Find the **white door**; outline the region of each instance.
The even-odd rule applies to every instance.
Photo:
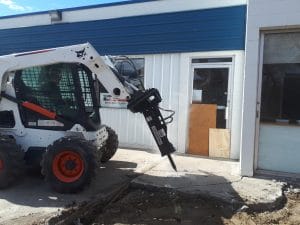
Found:
[[[230,131],[229,129],[231,125],[231,93],[232,67],[231,62],[211,63],[192,63],[192,77],[193,77],[191,86],[192,88],[191,101],[189,119],[189,138],[188,153],[215,157],[230,158]],[[215,138],[215,134],[220,134],[222,142],[221,146],[226,146],[222,149],[216,149],[211,146],[211,143],[217,143],[220,147],[220,138]]]
[[[300,32],[286,32],[282,33],[266,33],[263,35],[262,60],[260,85],[261,83],[261,89],[258,112],[258,135],[257,142],[258,149],[256,157],[257,159],[257,169],[295,173],[300,173],[300,103],[299,105],[300,93]]]

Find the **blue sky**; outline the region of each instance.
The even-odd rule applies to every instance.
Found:
[[[125,0],[71,0],[67,1],[59,0],[0,0],[0,16],[14,15],[18,14],[34,12],[55,9],[67,8],[74,7],[91,5],[107,3],[116,2],[127,1]]]

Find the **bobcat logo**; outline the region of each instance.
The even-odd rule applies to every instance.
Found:
[[[82,58],[82,57],[86,56],[85,47],[84,49],[79,51],[75,51],[77,55],[78,58]]]

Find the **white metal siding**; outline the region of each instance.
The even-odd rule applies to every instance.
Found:
[[[178,113],[179,89],[179,78],[180,58],[180,54],[160,54],[158,55],[154,55],[138,56],[141,57],[145,57],[145,87],[148,88],[153,87],[157,88],[160,92],[163,100],[160,106],[167,109],[171,109],[175,111],[174,121],[168,127],[168,135],[176,150],[178,145],[177,141],[178,129]],[[149,149],[157,149],[153,138],[143,116],[139,114],[134,114],[126,109],[116,109],[102,108],[101,110],[102,122],[115,129],[119,136],[120,146],[123,147],[127,147]]]
[[[258,88],[259,71],[261,71],[260,64],[261,57],[260,56],[260,30],[299,28],[300,26],[300,7],[299,0],[291,0],[287,1],[277,0],[253,0],[248,1],[247,26],[245,71],[244,82],[243,107],[241,141],[241,175],[252,176],[254,171],[255,159],[255,154],[256,122],[256,111],[258,100],[256,91]]]
[[[145,84],[146,88],[154,87],[159,89],[163,99],[161,106],[167,109],[171,109],[176,112],[173,123],[168,126],[168,135],[170,140],[178,151],[185,154],[188,141],[188,127],[190,102],[192,91],[191,82],[192,78],[191,65],[191,59],[199,57],[234,57],[233,68],[233,86],[232,109],[231,113],[233,118],[231,126],[232,130],[231,145],[231,159],[238,159],[240,146],[241,106],[242,104],[241,100],[242,92],[244,60],[244,51],[219,51],[217,52],[208,52],[168,54],[162,54],[139,56],[137,57],[145,57]],[[120,146],[125,147],[149,149],[157,149],[154,140],[148,127],[142,115],[134,114],[125,109],[113,109],[103,108],[101,111],[102,121],[116,130],[119,135]]]

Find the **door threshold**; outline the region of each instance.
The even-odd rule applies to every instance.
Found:
[[[300,175],[299,173],[295,173],[285,172],[277,171],[265,170],[259,169],[255,171],[255,174],[260,175],[273,176],[278,177],[285,178],[300,179]]]
[[[205,159],[209,159],[219,161],[224,161],[235,162],[239,162],[239,160],[237,159],[224,158],[218,157],[212,157],[200,155],[193,154],[187,153],[178,153],[176,152],[177,155],[180,155],[190,157],[201,158]]]

